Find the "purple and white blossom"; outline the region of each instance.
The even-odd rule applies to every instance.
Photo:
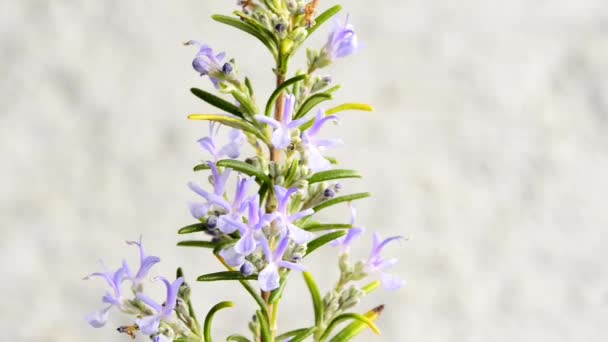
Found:
[[[245,261],[245,256],[241,254],[236,251],[234,246],[230,246],[230,247],[225,248],[220,251],[219,254],[223,259],[228,266],[233,267],[240,267]]]
[[[338,139],[322,139],[318,137],[319,131],[326,122],[331,121],[338,121],[337,117],[333,115],[326,116],[324,109],[319,109],[313,125],[310,129],[302,133],[302,143],[307,153],[308,165],[311,171],[316,172],[327,170],[331,168],[331,163],[321,154],[325,149],[339,146],[343,144],[342,140]]]
[[[217,226],[224,234],[231,234],[239,228],[234,222],[242,222],[242,216],[247,208],[248,204],[246,197],[252,184],[255,182],[253,178],[238,178],[234,199],[231,204],[223,198],[217,199],[215,204],[223,208],[226,212],[224,215],[220,216],[217,222]]]
[[[127,244],[132,245],[137,245],[139,249],[140,262],[140,266],[136,274],[134,276],[127,264],[123,261],[123,268],[127,277],[132,281],[132,289],[136,292],[141,292],[143,288],[142,282],[147,275],[152,266],[159,262],[160,262],[160,258],[155,256],[147,256],[145,253],[142,241],[141,235],[139,241],[127,241]]]
[[[353,242],[357,239],[364,233],[365,229],[364,227],[355,227],[356,217],[357,214],[354,205],[350,204],[351,214],[351,222],[350,220],[351,227],[348,231],[345,237],[343,237],[330,242],[330,246],[331,245],[340,249],[340,254],[348,253]]]
[[[284,254],[289,246],[289,236],[285,235],[280,241],[277,247],[274,251],[271,251],[267,240],[264,238],[262,245],[268,263],[264,269],[259,273],[258,278],[260,288],[264,291],[272,291],[280,286],[280,281],[279,268],[281,267],[298,271],[305,271],[305,268],[301,265],[283,260],[282,259]]]
[[[138,293],[137,298],[139,299],[151,308],[154,312],[154,314],[137,319],[136,322],[141,332],[146,335],[152,335],[158,333],[160,322],[168,320],[171,316],[176,305],[178,294],[180,287],[184,281],[183,277],[178,278],[172,283],[164,277],[157,277],[156,279],[162,281],[166,288],[166,299],[162,305],[158,303],[143,293]]]
[[[255,197],[248,201],[248,216],[247,221],[245,224],[240,217],[236,221],[232,218],[226,218],[229,225],[238,229],[241,235],[241,237],[234,247],[235,252],[244,256],[248,256],[255,251],[259,244],[260,239],[265,239],[262,232],[262,229],[267,226],[273,218],[273,215],[264,213],[264,209],[260,205],[260,199],[258,194]]]
[[[291,142],[291,130],[298,128],[307,122],[309,120],[304,118],[293,120],[292,119],[294,112],[296,99],[294,95],[290,94],[285,97],[285,101],[281,121],[262,115],[256,115],[255,118],[260,122],[270,125],[274,129],[271,141],[274,147],[278,149],[284,149],[288,147]]]
[[[281,228],[281,237],[288,235],[295,242],[299,244],[307,243],[314,238],[314,234],[311,233],[296,226],[293,222],[313,214],[314,210],[310,208],[291,215],[288,212],[288,204],[291,196],[299,190],[295,187],[289,189],[276,185],[274,187],[277,199],[278,205],[276,212],[273,213],[276,220],[276,224]]]
[[[207,45],[194,40],[190,40],[184,44],[187,45],[193,45],[199,48],[199,49],[192,63],[193,68],[199,73],[201,77],[208,76],[215,87],[219,89],[219,81],[218,76],[223,73],[224,61],[226,54],[223,52],[215,54],[212,48]]]
[[[245,135],[241,130],[235,129],[231,129],[229,133],[229,142],[221,147],[217,145],[215,137],[220,129],[219,124],[216,130],[214,121],[209,123],[209,136],[199,139],[198,142],[202,148],[209,152],[213,158],[215,162],[224,156],[226,156],[231,159],[237,159],[240,155],[240,149],[246,139]]]
[[[372,242],[373,244],[371,253],[365,265],[366,272],[371,273],[376,273],[380,274],[380,279],[384,288],[388,290],[396,290],[406,285],[405,281],[393,275],[383,272],[398,263],[396,258],[386,260],[382,257],[381,253],[388,243],[404,239],[400,236],[394,236],[382,240],[378,233],[374,233]]]
[[[127,277],[125,270],[122,266],[114,272],[109,271],[103,262],[100,262],[103,269],[103,271],[90,274],[84,279],[89,279],[93,277],[100,277],[104,279],[111,288],[111,292],[106,292],[101,300],[109,306],[88,315],[85,318],[90,325],[96,328],[102,327],[106,324],[110,309],[115,306],[120,310],[126,310],[126,299],[123,295],[121,288],[122,283]]]
[[[211,169],[214,189],[213,193],[208,192],[195,183],[190,181],[188,185],[190,189],[208,201],[203,203],[199,202],[193,202],[189,203],[190,211],[193,217],[200,219],[205,216],[210,209],[215,204],[227,202],[223,198],[227,181],[231,171],[231,169],[227,169],[223,172],[220,173],[214,162],[207,162]]]
[[[328,38],[328,40],[322,49],[322,53],[331,61],[337,58],[342,58],[354,54],[359,49],[359,45],[356,33],[353,26],[349,22],[349,17],[348,14],[342,24],[337,17],[334,21],[334,27]]]

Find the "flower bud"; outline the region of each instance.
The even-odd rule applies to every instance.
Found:
[[[227,75],[231,74],[232,73],[234,69],[232,64],[230,62],[226,62],[223,66],[222,68],[222,72]]]
[[[188,301],[190,299],[191,293],[191,287],[185,282],[183,282],[179,289],[178,294],[178,298],[180,298],[184,300],[184,301]]]
[[[304,27],[300,27],[293,31],[289,34],[289,39],[293,40],[295,42],[300,43],[304,41],[307,37],[308,36],[308,32]]]
[[[254,273],[255,269],[255,268],[251,262],[247,261],[246,261],[241,265],[240,270],[241,274],[245,275],[243,276],[248,276]]]

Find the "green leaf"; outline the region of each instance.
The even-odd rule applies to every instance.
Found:
[[[310,232],[314,232],[339,229],[347,230],[352,228],[352,224],[341,224],[335,223],[331,224],[311,223],[300,228]]]
[[[315,327],[311,327],[294,336],[290,341],[291,342],[299,342],[303,341],[315,332],[317,328]]]
[[[266,117],[271,115],[271,113],[272,109],[277,99],[282,92],[289,86],[295,83],[303,80],[306,79],[307,75],[300,75],[289,79],[284,82],[279,86],[278,86],[275,90],[271,95],[266,105],[265,112]]]
[[[365,104],[355,103],[346,103],[330,109],[325,112],[326,116],[332,115],[344,111],[348,110],[371,111],[375,109],[369,105]],[[314,123],[315,118],[313,118],[301,126],[300,130],[304,131],[309,129]]]
[[[334,205],[345,202],[349,202],[355,200],[366,198],[371,196],[371,194],[367,192],[364,193],[358,193],[342,196],[336,197],[334,198],[321,203],[314,207],[313,206],[313,211],[314,209],[315,213],[321,210]]]
[[[355,337],[368,327],[367,323],[356,320],[348,325],[334,336],[329,342],[346,342],[350,340]],[[373,322],[377,320],[382,312],[385,306],[381,305],[366,313],[364,316]]]
[[[178,234],[187,234],[205,231],[209,229],[205,223],[195,223],[197,224],[192,224],[181,228],[178,230]]]
[[[258,30],[263,36],[274,44],[274,46],[279,46],[280,42],[276,35],[273,32],[263,25],[257,20],[245,13],[240,11],[234,11],[233,13],[239,17],[248,24],[252,26]]]
[[[211,326],[213,318],[216,312],[223,309],[228,308],[234,307],[233,303],[228,301],[224,301],[217,304],[213,307],[212,308],[207,315],[204,322],[204,341],[207,342],[212,342],[211,333]]]
[[[326,115],[331,115],[344,111],[352,110],[361,111],[373,112],[374,108],[371,106],[367,104],[359,103],[346,103],[330,109],[326,110]]]
[[[209,170],[210,168],[209,164],[206,162],[195,166],[193,169],[194,172],[205,170]]]
[[[309,256],[312,252],[328,243],[345,235],[347,233],[344,231],[337,231],[335,232],[329,233],[321,236],[311,241],[307,244],[307,251],[305,256]]]
[[[248,132],[254,135],[269,145],[270,142],[268,138],[252,125],[243,119],[239,117],[217,114],[192,114],[188,116],[188,119],[193,120],[198,120],[219,122],[219,123]]]
[[[332,95],[328,93],[318,93],[311,96],[304,101],[300,107],[297,113],[293,119],[298,119],[304,116],[317,105],[325,101],[333,99]]]
[[[377,280],[376,280],[362,287],[361,289],[365,294],[369,294],[377,289],[381,284],[381,282]]]
[[[270,183],[271,181],[268,175],[261,170],[252,165],[238,160],[229,159],[225,159],[217,162],[217,166],[230,168],[234,170],[248,175],[257,177],[260,180],[266,183]]]
[[[233,334],[233,335],[228,336],[226,340],[228,342],[250,342],[250,340],[242,335],[237,334]]]
[[[311,273],[309,272],[302,272],[305,281],[310,293],[313,302],[313,306],[315,318],[315,326],[321,326],[323,322],[323,312],[324,310],[323,301],[317,285]]]
[[[197,278],[197,281],[206,282],[217,281],[236,280],[240,281],[243,280],[256,280],[258,275],[254,275],[244,276],[241,272],[237,271],[222,271],[224,272],[219,272],[202,275]]]
[[[248,77],[245,77],[245,84],[248,90],[250,96],[253,97],[254,95],[254,90],[250,80]]]
[[[290,337],[292,337],[298,335],[299,335],[308,331],[311,329],[315,329],[315,327],[311,327],[313,328],[303,328],[290,331],[284,333],[276,337],[277,341],[280,342],[281,342]]]
[[[260,308],[264,316],[268,319],[270,318],[265,301],[262,298],[257,290],[253,288],[250,283],[246,280],[238,280],[239,282],[246,290],[256,302]],[[227,265],[225,261],[219,254],[220,248],[214,249],[214,254],[219,261],[225,267],[231,271],[234,271],[231,267]]]
[[[359,172],[353,170],[339,169],[333,169],[331,170],[323,171],[312,175],[308,180],[309,185],[310,184],[327,181],[336,179],[353,178],[362,178]]]
[[[215,107],[234,115],[243,118],[243,114],[238,107],[231,103],[217,96],[198,88],[190,88],[191,92],[196,96]]]
[[[253,36],[259,40],[268,48],[271,53],[275,58],[278,54],[278,48],[273,39],[269,37],[263,32],[256,27],[248,23],[232,17],[221,15],[213,15],[212,19],[218,22],[234,27],[243,31]]]
[[[308,37],[310,37],[312,33],[316,31],[320,26],[330,19],[339,12],[341,11],[342,7],[343,6],[337,5],[334,6],[328,9],[315,18],[315,24],[311,27],[307,29],[308,31]]]
[[[365,324],[375,333],[380,336],[380,331],[370,318],[360,314],[354,313],[345,313],[340,315],[339,315],[333,319],[327,327],[320,339],[322,341],[326,339],[331,333],[334,328],[341,323],[348,320],[355,320]]]
[[[177,242],[177,246],[188,247],[195,247],[208,248],[212,249],[216,247],[217,243],[209,241],[195,240],[188,240],[184,241]]]
[[[260,322],[262,342],[263,341],[271,341],[271,335],[268,321],[267,320],[264,316],[260,310],[256,311],[256,313],[258,319],[259,324]]]

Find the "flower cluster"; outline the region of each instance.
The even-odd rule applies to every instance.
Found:
[[[243,0],[237,2],[242,10],[234,12],[237,17],[213,16],[215,20],[241,30],[261,41],[274,58],[277,87],[270,95],[264,107],[258,106],[251,80],[240,76],[234,59],[227,59],[225,52],[217,53],[208,45],[192,40],[185,44],[198,48],[191,65],[201,77],[208,77],[220,96],[193,87],[193,94],[224,113],[218,114],[191,114],[189,119],[209,121],[209,134],[197,141],[207,155],[193,170],[206,175],[206,182],[189,182],[188,186],[197,198],[189,203],[189,211],[196,222],[180,229],[178,233],[199,237],[177,244],[183,246],[208,248],[221,263],[222,271],[198,276],[197,281],[239,281],[259,306],[249,325],[254,341],[266,342],[315,340],[348,341],[367,327],[377,332],[374,322],[382,311],[383,305],[362,314],[350,312],[365,297],[381,285],[391,291],[403,287],[405,282],[388,271],[398,260],[383,257],[388,245],[403,238],[397,235],[384,239],[373,232],[371,253],[367,259],[351,262],[350,248],[366,231],[356,224],[356,212],[353,201],[369,197],[368,193],[341,194],[346,189],[344,179],[362,177],[357,171],[339,168],[335,159],[327,155],[327,151],[343,145],[343,140],[323,137],[322,132],[327,123],[339,121],[338,113],[348,110],[372,111],[371,106],[359,103],[347,103],[330,108],[323,103],[331,99],[340,86],[330,87],[332,76],[314,74],[339,59],[351,55],[360,49],[356,33],[347,16],[344,20],[336,19],[326,42],[320,49],[307,49],[307,66],[291,75],[287,72],[291,58],[311,34],[342,9],[337,5],[316,16],[320,0]],[[127,243],[140,247],[140,269],[133,273],[125,261],[116,272],[105,270],[91,275],[104,278],[111,289],[101,299],[107,306],[86,318],[93,327],[105,326],[110,309],[115,308],[134,317],[133,324],[119,327],[119,331],[134,336],[139,332],[155,341],[211,342],[210,324],[216,311],[232,306],[232,302],[220,302],[209,311],[202,330],[190,299],[190,290],[180,269],[174,282],[162,277],[152,278],[166,285],[165,301],[161,303],[144,294],[144,287],[151,267],[161,260],[156,257],[145,255],[141,241]],[[277,311],[287,282],[292,274],[302,274],[315,304],[315,326],[278,334]],[[304,258],[325,245],[333,245],[338,251],[337,265],[340,275],[334,286],[322,297],[312,275],[305,266]],[[318,212],[336,205],[348,205],[351,210],[350,223],[318,222]],[[355,321],[338,332],[333,331],[342,321],[355,317]],[[230,126],[226,142],[220,139],[221,126]],[[251,341],[242,335],[232,335],[227,340]],[[130,292],[122,288],[125,282],[130,282]],[[224,99],[221,95],[232,96],[232,101]]]
[[[188,327],[175,320],[173,313],[179,303],[178,298],[187,286],[181,276],[173,282],[162,276],[155,277],[154,280],[162,282],[166,288],[166,297],[162,305],[144,293],[144,283],[152,266],[161,261],[158,257],[146,255],[141,239],[138,241],[127,241],[128,245],[135,245],[139,248],[140,266],[136,273],[132,272],[125,260],[116,271],[109,271],[102,261],[101,265],[104,271],[92,273],[84,279],[99,277],[105,280],[110,289],[102,298],[105,307],[93,313],[86,316],[86,320],[92,327],[99,328],[105,326],[111,309],[115,308],[124,313],[135,316],[135,325],[129,326],[122,326],[118,330],[132,335],[137,331],[149,336],[156,341],[168,341],[177,334],[184,334]],[[130,282],[130,291],[125,290],[123,283]]]

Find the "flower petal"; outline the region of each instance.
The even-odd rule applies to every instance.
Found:
[[[390,274],[385,273],[381,273],[381,282],[383,286],[386,290],[393,291],[398,289],[401,288],[406,285],[406,281],[395,276]]]
[[[277,265],[274,263],[270,263],[259,273],[258,278],[260,288],[264,291],[272,291],[280,286],[280,278]]]
[[[140,330],[144,335],[152,335],[157,333],[159,328],[160,322],[160,317],[157,315],[149,315],[151,316],[146,316],[138,319],[137,318],[136,323]]]
[[[308,242],[314,239],[314,234],[298,227],[293,224],[289,224],[288,226],[289,232],[289,237],[295,242],[299,244],[303,244]]]
[[[85,316],[86,321],[93,327],[95,328],[99,328],[103,327],[106,323],[109,315],[109,311],[112,306],[108,306],[108,307]]]
[[[303,272],[307,270],[306,269],[303,265],[286,261],[282,260],[280,261],[278,261],[277,264],[278,266],[292,270]]]
[[[236,251],[234,247],[230,247],[220,251],[219,255],[223,258],[227,265],[231,267],[238,267],[243,264],[245,260],[244,256],[240,254]]]
[[[235,246],[235,251],[240,254],[247,256],[254,252],[257,246],[257,244],[254,235],[251,231],[249,231],[239,239]]]

